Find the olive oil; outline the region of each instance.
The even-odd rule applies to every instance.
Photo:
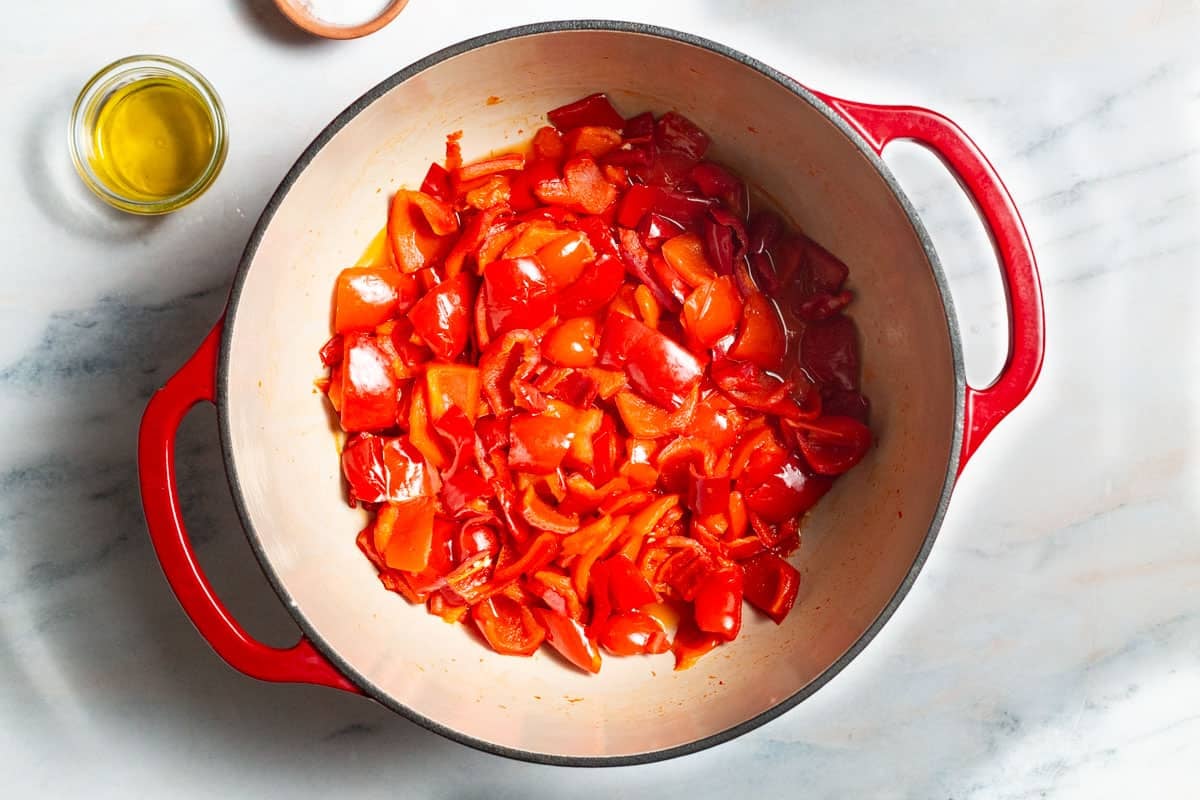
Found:
[[[136,202],[151,203],[167,200],[186,191],[200,180],[212,161],[217,142],[213,116],[204,100],[191,85],[171,74],[139,79],[115,90],[98,110],[93,126],[90,165],[97,178],[115,193]]]

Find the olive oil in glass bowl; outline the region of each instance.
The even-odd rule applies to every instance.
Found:
[[[122,59],[100,70],[81,91],[72,112],[69,141],[74,166],[87,186],[104,201],[119,209],[138,214],[160,214],[179,209],[203,193],[213,181],[223,165],[227,150],[226,122],[221,102],[212,86],[189,66],[168,57],[144,55]]]

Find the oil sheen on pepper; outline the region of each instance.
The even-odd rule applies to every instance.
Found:
[[[215,145],[214,121],[204,101],[194,89],[176,77],[164,76],[136,81],[115,91],[100,109],[93,127],[91,166],[102,182],[115,192],[131,199],[147,202],[164,200],[184,192],[201,178],[211,160]]]

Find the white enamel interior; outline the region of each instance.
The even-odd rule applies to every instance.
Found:
[[[852,646],[883,610],[911,569],[937,512],[950,458],[955,416],[955,382],[949,321],[929,262],[911,223],[881,176],[841,130],[787,88],[740,62],[687,43],[627,32],[565,31],[500,41],[448,59],[392,88],[336,133],[300,175],[264,232],[234,310],[225,386],[233,475],[268,566],[318,638],[379,693],[446,728],[488,743],[537,754],[581,757],[638,755],[686,744],[748,721],[806,687]],[[780,628],[749,612],[742,636],[688,671],[673,673],[671,657],[608,658],[599,676],[583,675],[544,651],[529,659],[495,656],[460,626],[447,625],[385,590],[353,542],[365,516],[345,506],[329,415],[312,382],[321,372],[316,352],[329,335],[331,289],[338,270],[353,263],[383,223],[390,192],[419,183],[430,161],[441,158],[446,133],[461,129],[467,158],[525,139],[542,123],[544,111],[596,90],[606,90],[622,112],[679,110],[712,134],[715,154],[772,195],[809,234],[848,262],[858,298],[852,310],[862,335],[865,389],[872,401],[878,448],[823,501],[808,522],[797,562],[805,575],[798,607]]]

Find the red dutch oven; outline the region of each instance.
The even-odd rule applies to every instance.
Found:
[[[140,431],[140,479],[148,530],[169,583],[200,633],[231,666],[258,679],[319,684],[365,695],[441,734],[484,750],[533,761],[580,765],[639,763],[696,751],[753,729],[796,705],[826,683],[867,645],[906,594],[931,549],[957,476],[983,439],[1031,391],[1042,362],[1044,330],[1040,284],[1030,243],[1013,202],[987,158],[953,122],[927,109],[853,102],[816,92],[748,56],[694,36],[642,25],[606,22],[538,24],[482,36],[423,59],[379,84],[331,122],[297,161],[266,207],[244,251],[225,314],[192,357],[150,401]],[[337,271],[353,262],[385,219],[388,194],[405,183],[413,186],[442,151],[446,132],[463,129],[468,159],[522,139],[536,129],[547,110],[601,89],[624,111],[677,109],[711,134],[716,157],[774,197],[802,229],[848,263],[857,299],[852,312],[862,337],[864,384],[879,445],[810,514],[795,562],[804,574],[798,606],[781,627],[750,614],[741,636],[690,671],[672,672],[670,656],[609,659],[597,677],[572,670],[545,653],[526,659],[495,655],[457,626],[446,625],[384,590],[354,543],[364,512],[347,508],[324,398],[313,391],[319,346],[327,339],[331,290]],[[890,141],[914,140],[940,155],[974,201],[995,244],[1008,300],[1010,353],[998,379],[985,389],[966,385],[957,322],[939,260],[916,212],[879,156]],[[199,567],[183,522],[174,474],[174,435],[188,409],[202,401],[216,403],[228,480],[247,536],[270,582],[304,633],[295,647],[276,649],[256,641],[230,616]]]

